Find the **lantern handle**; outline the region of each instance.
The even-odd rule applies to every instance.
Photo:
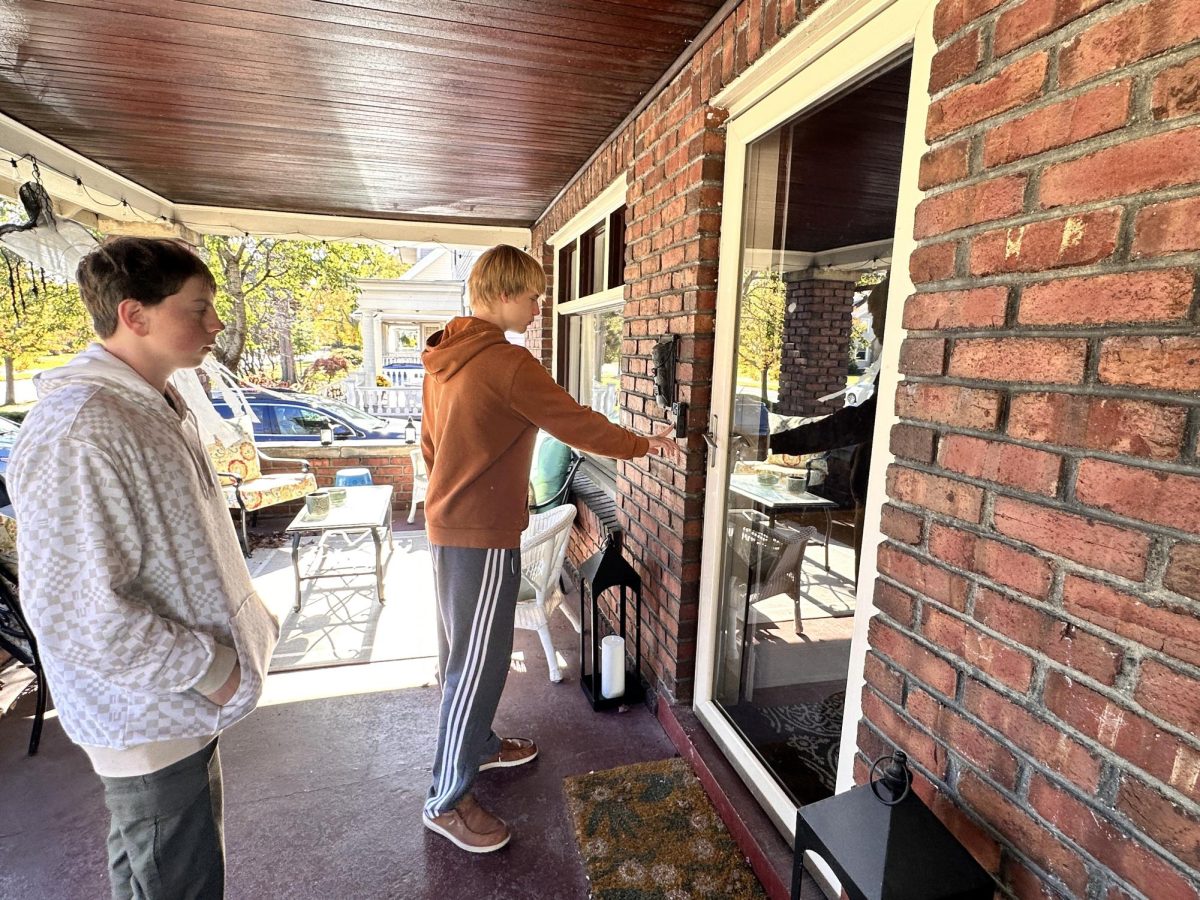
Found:
[[[872,792],[885,806],[896,806],[910,794],[913,776],[907,765],[907,753],[897,749],[894,753],[882,756],[874,761],[868,775]],[[879,781],[873,779],[876,769],[885,762],[890,763]],[[890,791],[893,799],[885,799],[877,787],[882,782]]]

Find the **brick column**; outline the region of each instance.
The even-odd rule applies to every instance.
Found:
[[[535,318],[525,333],[525,345],[535,358],[553,374],[555,370],[553,358],[553,327],[554,323],[553,308],[554,298],[552,278],[554,250],[539,240],[535,243],[530,252],[540,260],[546,273],[546,284],[541,315]]]
[[[818,398],[842,389],[846,383],[853,298],[856,279],[852,276],[805,271],[785,273],[786,293],[784,338],[777,411],[783,415],[810,416],[832,413],[840,405],[837,401],[819,402]]]

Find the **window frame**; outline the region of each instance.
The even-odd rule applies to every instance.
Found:
[[[555,380],[578,400],[580,393],[579,342],[570,335],[569,319],[573,316],[623,310],[625,302],[624,255],[627,216],[626,178],[623,173],[546,241],[553,249],[554,270],[552,280],[555,293],[553,300],[552,354]],[[585,453],[585,458],[611,482],[615,475],[615,461]],[[589,285],[597,268],[595,258],[597,244],[603,256],[603,265],[598,268],[605,283],[601,290],[580,294]],[[619,265],[614,255],[613,228],[619,223],[621,227]],[[564,260],[569,260],[570,271],[563,270]],[[597,241],[597,232],[601,228],[604,236]],[[574,299],[561,301],[564,293]]]

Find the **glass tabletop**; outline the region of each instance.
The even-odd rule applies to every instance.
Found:
[[[757,475],[752,473],[732,473],[730,477],[730,490],[770,508],[797,507],[833,507],[837,505],[830,500],[807,491],[801,492],[790,491],[782,484],[764,484],[759,481]]]
[[[286,532],[380,527],[385,524],[390,507],[393,489],[391,485],[346,486],[346,501],[340,505],[332,505],[328,514],[321,517],[311,517],[306,508],[302,509],[287,527]]]

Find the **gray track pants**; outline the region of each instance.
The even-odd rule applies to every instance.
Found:
[[[433,818],[453,808],[470,789],[481,761],[500,750],[500,741],[490,727],[509,671],[513,641],[514,611],[520,583],[520,551],[431,546],[438,604],[439,657],[442,691],[437,748],[433,768],[433,782],[423,812]]]

